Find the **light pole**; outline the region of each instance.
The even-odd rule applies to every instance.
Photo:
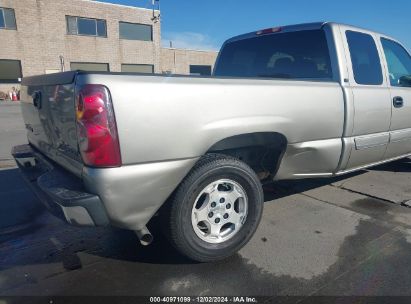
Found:
[[[155,23],[159,22],[160,20],[161,15],[160,10],[160,0],[152,0],[153,14],[152,21]],[[157,10],[159,11],[158,15],[155,14],[156,6],[157,3]]]
[[[65,65],[64,58],[61,54],[59,57],[60,60],[60,64],[61,72],[64,72],[65,70]]]

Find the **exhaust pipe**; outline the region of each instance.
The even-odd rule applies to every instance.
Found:
[[[146,246],[150,245],[153,241],[153,237],[149,230],[148,231],[147,227],[145,227],[140,230],[136,230],[135,232],[140,241],[141,245]]]

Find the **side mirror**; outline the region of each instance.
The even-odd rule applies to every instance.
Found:
[[[400,77],[399,81],[399,85],[405,87],[411,87],[411,75],[407,76],[404,76]]]

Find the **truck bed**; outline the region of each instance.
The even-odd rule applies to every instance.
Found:
[[[112,98],[119,136],[123,166],[134,164],[198,157],[220,140],[228,136],[243,133],[275,131],[285,135],[288,144],[314,141],[326,143],[340,149],[344,120],[344,102],[342,90],[337,82],[298,81],[290,80],[174,76],[113,73],[67,72],[58,74],[32,77],[24,79],[22,91],[22,109],[30,143],[75,174],[81,174],[81,162],[79,158],[75,134],[74,91],[76,86],[87,83],[102,84],[109,88]],[[33,107],[32,93],[39,90],[42,95],[42,107],[40,111]],[[337,166],[339,153],[335,157],[326,161],[317,171]],[[31,132],[30,127],[34,127],[36,132]]]

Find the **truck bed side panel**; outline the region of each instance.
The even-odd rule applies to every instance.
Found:
[[[236,135],[257,132],[277,132],[286,136],[289,145],[310,142],[309,146],[297,146],[287,157],[299,157],[304,153],[303,159],[306,167],[297,167],[286,171],[290,174],[305,172],[318,173],[331,172],[337,168],[341,150],[341,140],[344,122],[344,99],[342,90],[339,84],[334,82],[317,82],[250,79],[201,78],[118,75],[107,75],[92,74],[80,76],[79,82],[101,83],[109,87],[113,100],[120,140],[123,164],[144,163],[197,157],[202,155],[215,143],[225,138]],[[332,154],[324,158],[326,150]],[[319,159],[326,159],[326,162],[317,163]],[[297,158],[296,163],[301,164],[301,160]]]

